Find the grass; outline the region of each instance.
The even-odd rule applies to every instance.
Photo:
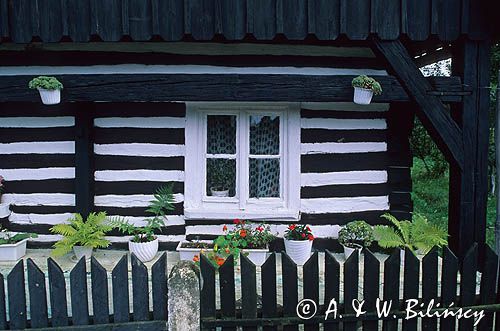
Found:
[[[442,227],[447,229],[448,225],[448,216],[449,174],[447,170],[444,175],[437,177],[429,176],[421,160],[414,157],[414,163],[412,169],[413,191],[412,195],[414,206],[414,211],[426,216],[429,221]],[[496,216],[496,198],[489,194],[487,208],[487,243],[494,248],[494,228]]]

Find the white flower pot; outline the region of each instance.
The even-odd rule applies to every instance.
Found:
[[[352,248],[345,246],[343,246],[345,259],[347,260],[352,254],[356,250],[358,249],[356,248]]]
[[[136,243],[129,240],[129,251],[135,255],[141,262],[147,262],[152,260],[156,255],[158,251],[159,242],[157,237],[155,240],[149,242],[141,243]]]
[[[26,246],[28,239],[24,239],[24,240],[18,242],[14,244],[8,244],[0,245],[0,261],[16,261],[23,257],[26,253]]]
[[[312,245],[313,241],[309,240],[303,240],[301,241],[284,239],[286,254],[298,265],[303,265],[310,258],[312,249]]]
[[[38,88],[42,101],[42,103],[46,105],[50,105],[59,104],[60,102],[60,90],[48,90],[40,88]]]
[[[269,249],[267,248],[265,249],[243,249],[242,252],[244,253],[248,253],[247,257],[253,264],[257,266],[261,266],[265,263]]]
[[[11,212],[9,206],[10,208],[10,205],[5,203],[6,204],[0,204],[0,218],[5,218],[9,216]]]
[[[228,197],[229,195],[229,190],[218,191],[213,189],[214,188],[210,188],[211,195],[215,197]]]
[[[200,256],[201,250],[201,248],[185,248],[181,247],[184,242],[179,242],[178,247],[177,245],[176,251],[179,252],[180,256],[180,260],[189,261],[193,261],[193,259],[196,255]]]
[[[79,261],[83,256],[87,260],[91,258],[93,249],[92,247],[80,246],[73,246],[73,251],[75,255],[77,261]]]
[[[354,87],[354,103],[362,105],[367,105],[371,103],[371,100],[373,96],[373,91],[369,89],[360,88],[358,87]]]

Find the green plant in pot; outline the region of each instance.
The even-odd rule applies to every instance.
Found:
[[[0,261],[17,261],[26,254],[26,246],[28,238],[35,238],[38,236],[36,234],[28,233],[17,233],[11,232],[3,228],[0,233]]]
[[[234,170],[230,163],[231,160],[219,160],[219,163],[213,162],[209,162],[207,168],[207,174],[209,186],[209,195],[216,197],[228,197],[233,186]]]
[[[50,230],[52,233],[61,235],[64,237],[53,245],[54,249],[52,253],[55,256],[61,256],[73,251],[79,261],[83,256],[88,260],[91,256],[94,248],[105,248],[109,246],[109,242],[104,236],[113,228],[107,224],[107,216],[105,212],[96,213],[92,212],[88,216],[85,221],[81,214],[76,214],[65,223],[54,225]]]
[[[344,254],[346,259],[357,249],[359,250],[370,246],[374,240],[373,230],[371,226],[364,221],[360,220],[350,222],[342,228],[339,232],[338,239],[339,243],[343,246],[344,250]]]
[[[34,78],[30,81],[28,85],[30,89],[36,89],[38,90],[42,100],[42,103],[48,105],[52,105],[60,103],[60,92],[63,88],[63,85],[57,78],[49,76],[39,76]]]
[[[365,75],[361,75],[356,77],[352,80],[352,85],[354,88],[354,103],[364,105],[370,104],[372,99],[373,95],[380,95],[382,92],[382,88],[379,82],[372,78]]]
[[[124,217],[115,217],[109,218],[109,224],[121,232],[133,236],[129,242],[129,251],[135,254],[137,258],[143,262],[151,261],[156,255],[158,251],[158,239],[154,231],[160,231],[165,225],[165,219],[168,212],[174,210],[174,206],[175,200],[172,192],[173,188],[172,185],[166,185],[159,188],[154,195],[154,197],[146,211],[154,216],[144,220],[144,224],[138,225],[131,223]]]

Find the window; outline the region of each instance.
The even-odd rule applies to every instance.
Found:
[[[236,217],[249,219],[274,218],[297,219],[300,201],[300,115],[299,106],[295,104],[229,103],[189,103],[187,109],[185,175],[185,217],[200,219],[231,219]]]

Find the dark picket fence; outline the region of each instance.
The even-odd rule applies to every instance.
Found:
[[[90,290],[88,286],[87,265],[83,257],[70,272],[69,282],[71,314],[68,313],[67,285],[62,268],[52,259],[48,258],[48,282],[43,271],[29,258],[26,263],[27,285],[26,289],[24,261],[20,260],[7,276],[7,296],[5,291],[4,278],[0,273],[0,329],[53,328],[72,330],[79,325],[79,329],[100,330],[137,330],[166,330],[167,310],[167,258],[165,253],[153,264],[151,272],[152,309],[150,312],[148,268],[132,254],[131,258],[132,282],[132,313],[129,306],[129,272],[127,255],[123,256],[113,269],[111,275],[113,314],[110,314],[109,287],[107,270],[93,257],[90,262]],[[90,291],[93,314],[89,314],[89,289]],[[28,320],[27,309],[30,315]],[[26,304],[29,297],[29,305]]]
[[[324,268],[324,285],[320,289],[319,259],[316,251],[303,267],[303,298],[311,299],[318,304],[317,315],[307,320],[299,318],[296,309],[299,300],[298,289],[298,267],[286,254],[282,253],[281,265],[282,269],[282,305],[278,306],[277,277],[277,259],[273,252],[261,268],[261,284],[257,284],[256,267],[245,257],[241,255],[239,267],[241,271],[241,302],[235,300],[235,266],[231,257],[218,270],[203,256],[201,260],[201,273],[203,281],[201,296],[201,319],[203,331],[220,327],[224,330],[235,330],[238,326],[246,330],[256,330],[261,326],[264,331],[279,330],[299,330],[299,325],[305,325],[304,331],[319,330],[322,323],[324,330],[426,330],[454,330],[458,323],[459,330],[473,330],[474,319],[434,318],[416,318],[405,320],[404,302],[408,299],[418,299],[420,303],[429,304],[432,299],[442,307],[448,307],[454,302],[453,308],[469,308],[475,311],[484,309],[485,315],[478,326],[478,330],[494,330],[494,318],[497,331],[500,325],[500,294],[497,289],[498,256],[487,247],[483,265],[478,265],[478,248],[475,244],[460,262],[447,246],[441,251],[435,248],[420,260],[410,251],[406,251],[402,267],[399,249],[394,251],[383,263],[384,270],[381,274],[381,261],[367,249],[362,260],[357,253],[353,253],[343,265],[329,252],[325,251]],[[341,302],[351,303],[353,299],[366,300],[363,309],[367,312],[357,318],[351,304],[340,304],[337,318],[330,317],[325,322],[325,314],[331,299]],[[376,310],[376,301],[380,296],[382,300],[393,301],[392,309],[387,317],[379,317]],[[219,276],[220,296],[220,308],[216,304],[216,276],[217,272]],[[478,270],[482,270],[479,295],[475,292]],[[258,303],[257,286],[261,286],[261,304]],[[438,272],[439,254],[442,254],[441,273]],[[341,272],[344,277],[343,294],[341,299]],[[324,295],[324,304],[319,304],[320,290]],[[403,275],[402,288],[399,283]]]

